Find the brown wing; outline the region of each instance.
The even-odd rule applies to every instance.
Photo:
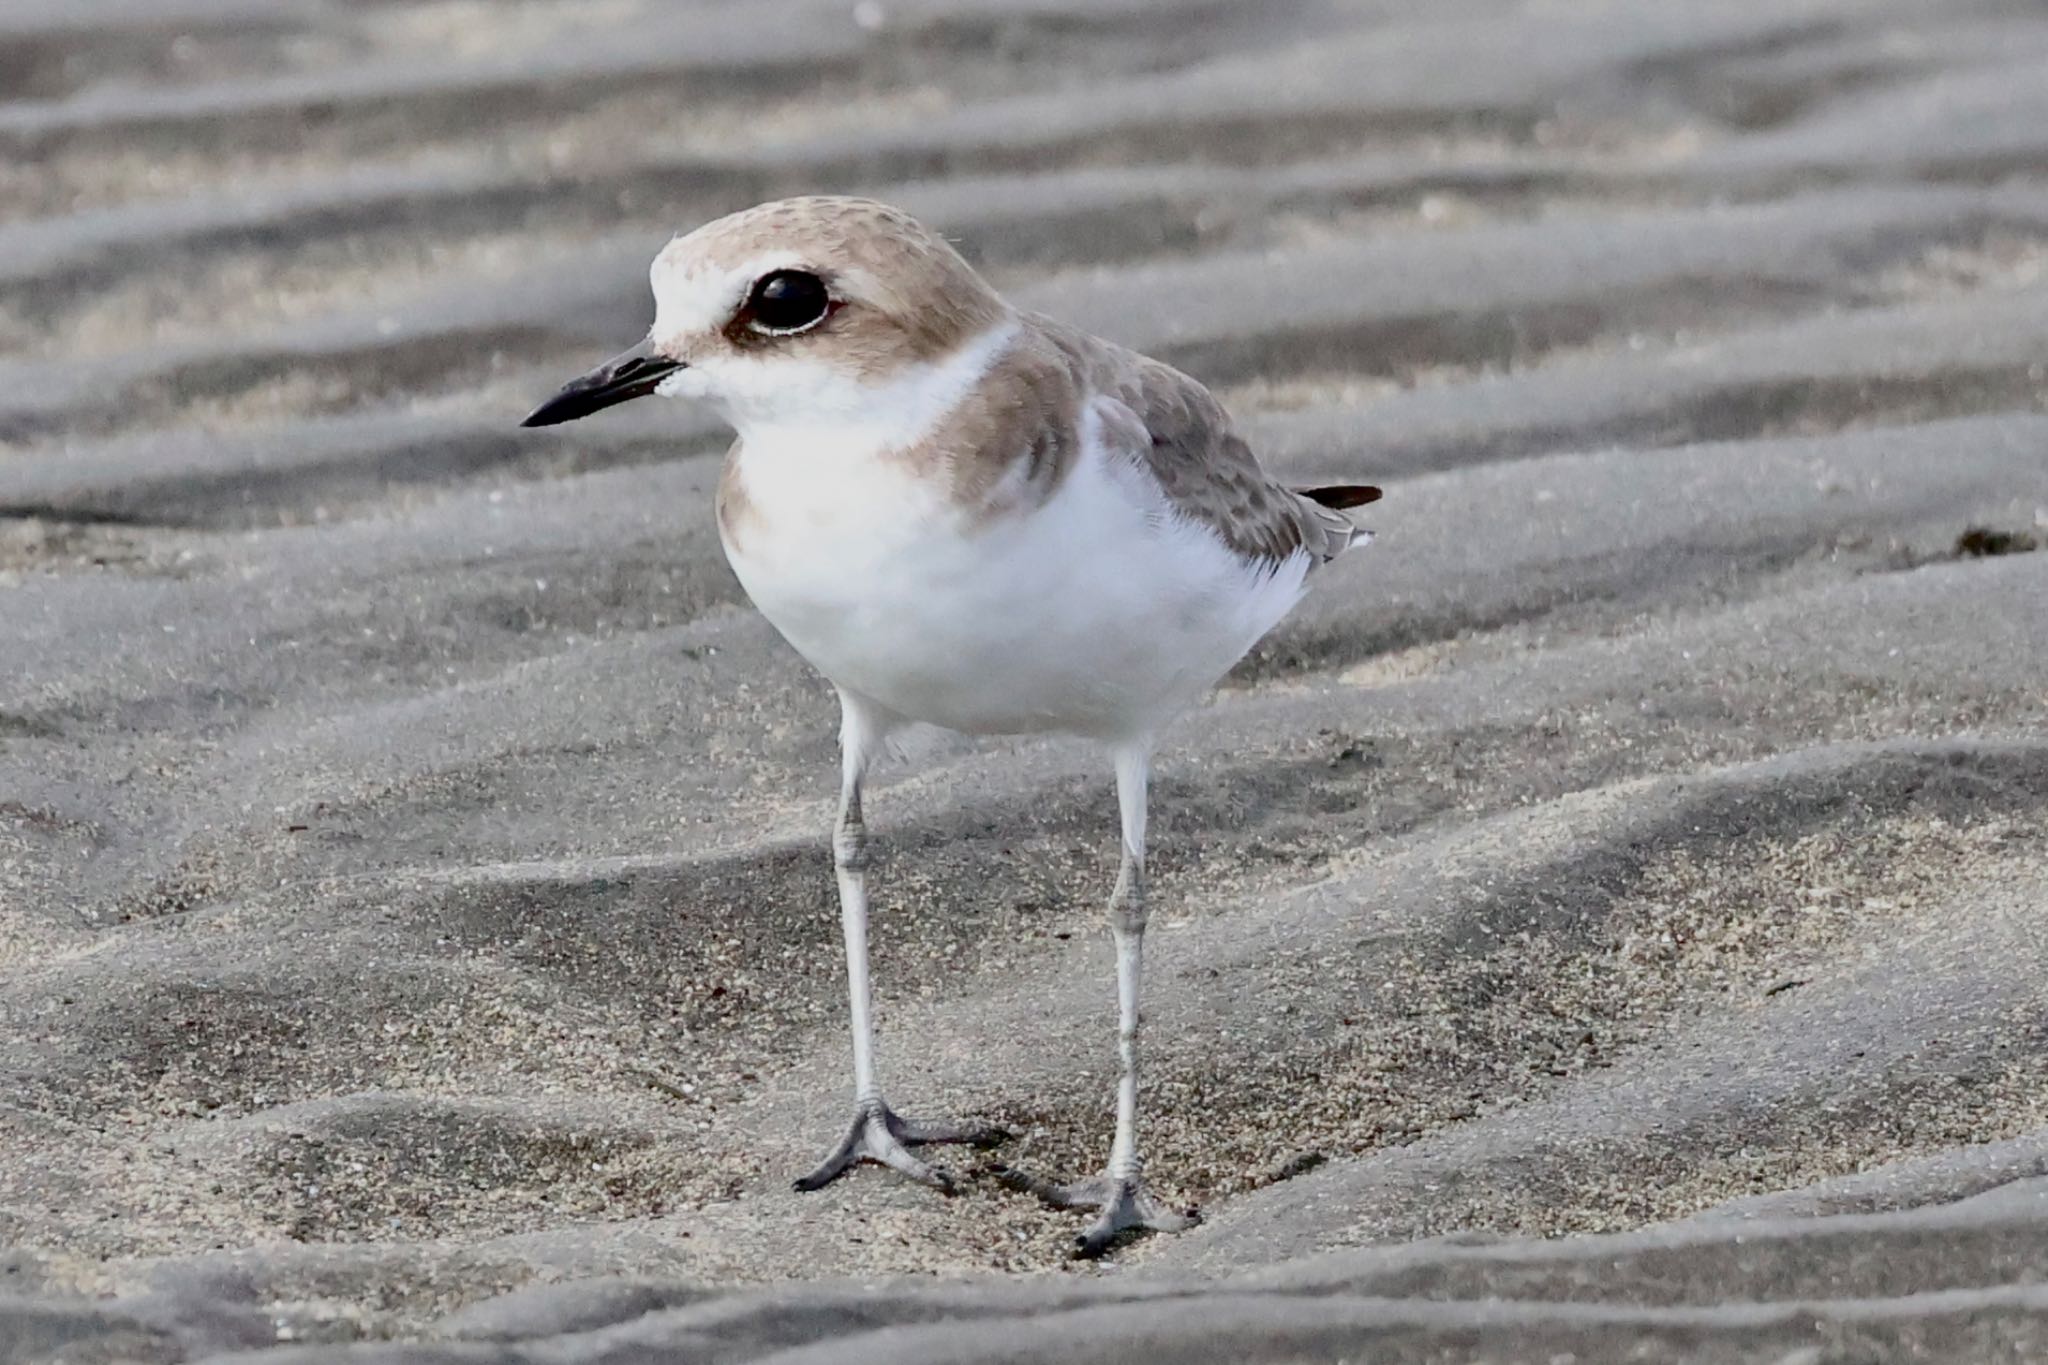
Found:
[[[1167,365],[1047,320],[1046,332],[1087,378],[1111,440],[1148,469],[1178,513],[1210,526],[1229,547],[1246,557],[1282,561],[1303,548],[1320,560],[1330,559],[1349,545],[1357,529],[1341,513],[1316,503],[1271,478],[1236,431],[1221,404],[1198,382]]]

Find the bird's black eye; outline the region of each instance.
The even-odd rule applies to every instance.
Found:
[[[809,328],[826,316],[831,300],[826,285],[817,275],[802,270],[779,270],[762,277],[756,284],[747,303],[752,322],[758,329],[773,333],[793,333]]]

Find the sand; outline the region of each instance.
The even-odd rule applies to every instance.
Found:
[[[2011,3],[1207,3],[435,0],[417,5],[85,0],[0,7],[0,1239],[0,1362],[932,1361],[2032,1358],[2048,1337],[2048,246],[2048,18]],[[1164,748],[1156,790],[1146,1118],[1153,1180],[1207,1222],[1079,1268],[1063,1259],[1076,1224],[1000,1187],[994,1162],[1079,1174],[1105,1153],[1115,1052],[1106,901],[1115,804],[1102,758],[1082,743],[916,737],[871,795],[882,1072],[899,1108],[1008,1126],[951,1201],[872,1169],[811,1197],[787,1187],[838,1136],[847,1100],[841,969],[826,842],[835,785],[831,694],[749,609],[720,555],[709,503],[725,438],[703,413],[645,403],[541,433],[513,427],[529,405],[646,326],[645,263],[671,232],[769,195],[818,189],[876,192],[926,214],[1017,298],[1184,365],[1227,396],[1267,462],[1294,477],[1382,483],[1372,548],[1346,558]]]

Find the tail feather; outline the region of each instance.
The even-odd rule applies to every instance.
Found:
[[[1377,486],[1361,485],[1333,485],[1295,490],[1300,495],[1325,507],[1343,509],[1365,505],[1380,500],[1383,491]]]
[[[1325,540],[1319,557],[1326,562],[1349,548],[1369,544],[1373,537],[1370,531],[1357,525],[1345,514],[1345,510],[1366,505],[1381,499],[1382,489],[1366,485],[1335,485],[1292,490],[1313,505],[1316,521],[1324,533]]]

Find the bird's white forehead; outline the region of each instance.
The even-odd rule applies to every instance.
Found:
[[[762,251],[737,264],[721,263],[672,248],[658,255],[650,270],[650,285],[655,299],[655,318],[651,333],[657,343],[673,338],[714,331],[723,327],[745,300],[754,283],[774,270],[804,267],[808,264],[798,252],[782,249]]]

